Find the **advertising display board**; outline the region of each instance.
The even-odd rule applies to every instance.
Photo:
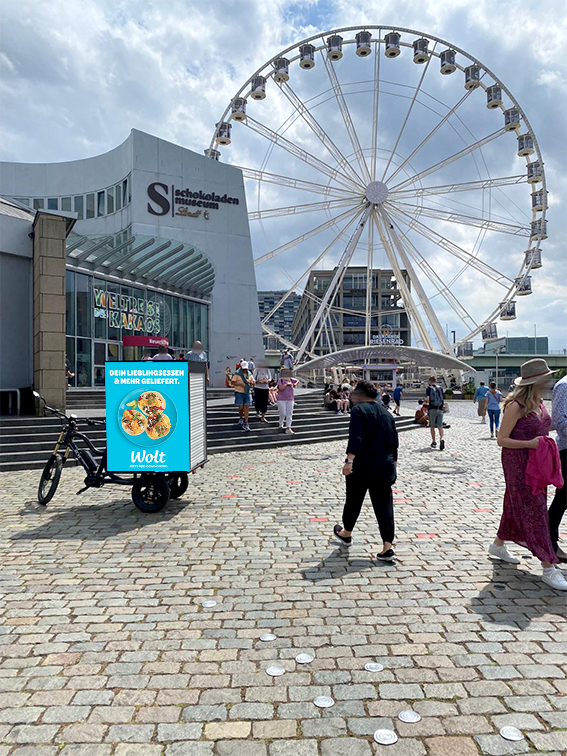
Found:
[[[106,421],[107,433],[107,470],[117,472],[165,472],[190,470],[189,370],[187,363],[168,361],[147,362],[106,363],[105,367]]]

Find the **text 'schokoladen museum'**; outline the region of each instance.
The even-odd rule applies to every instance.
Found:
[[[0,163],[0,353],[0,386],[21,389],[35,385],[51,402],[64,407],[66,385],[65,358],[76,377],[69,379],[72,389],[91,389],[104,386],[104,364],[108,361],[140,359],[144,351],[165,342],[177,351],[189,349],[194,339],[202,340],[210,356],[211,386],[224,386],[225,368],[240,358],[263,354],[263,349],[243,177],[237,169],[134,129],[122,145],[100,156],[66,163],[40,164]]]

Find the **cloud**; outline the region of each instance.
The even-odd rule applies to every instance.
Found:
[[[134,127],[200,152],[210,143],[216,122],[236,92],[258,68],[284,48],[322,30],[368,23],[390,23],[435,35],[468,52],[491,69],[520,103],[535,133],[544,158],[549,193],[549,239],[543,243],[544,269],[534,272],[534,295],[518,300],[518,320],[503,325],[512,334],[531,333],[533,321],[550,336],[553,349],[565,347],[566,192],[567,187],[564,131],[566,72],[564,50],[567,22],[564,0],[549,0],[536,8],[529,0],[455,0],[449,5],[431,0],[401,4],[396,0],[217,0],[211,3],[170,0],[166,3],[149,3],[144,0],[30,0],[25,3],[4,3],[0,61],[3,118],[0,130],[0,153],[3,160],[47,162],[82,158],[105,152],[120,143]],[[382,88],[378,135],[378,173],[379,177],[402,126],[423,68],[413,64],[408,49],[394,62],[381,57]],[[479,89],[468,96],[453,117],[412,159],[409,174],[421,170],[500,127],[503,114],[486,110],[484,93]],[[391,167],[401,164],[464,92],[461,71],[446,77],[438,75],[438,61],[434,59],[400,139]],[[452,291],[479,321],[495,308],[503,289],[413,232],[411,239],[446,282],[454,280]],[[326,184],[329,179],[240,124],[234,124],[232,146],[222,150],[223,161]],[[293,63],[291,85],[315,116],[357,171],[354,151],[320,57],[314,71],[302,71]],[[525,173],[525,160],[517,157],[514,135],[507,134],[425,180],[427,185]],[[529,188],[524,184],[491,193],[467,192],[435,196],[427,205],[457,212],[528,222],[531,216]],[[374,58],[360,60],[349,46],[335,68],[367,158],[371,141]],[[525,239],[489,232],[478,252],[479,230],[426,217],[422,221],[513,278],[523,257]],[[272,81],[265,102],[248,104],[251,115],[334,167],[334,160],[301,118],[285,122],[293,110]],[[288,286],[288,275],[296,278],[338,232],[326,231],[256,270],[259,287]],[[251,224],[256,257],[323,222],[329,215],[321,211]],[[246,181],[249,210],[313,202],[324,198],[275,185]],[[462,334],[464,328],[439,295],[432,300],[441,320]],[[349,237],[347,231],[328,257],[327,266],[335,265]],[[385,266],[388,260],[380,243],[375,239],[375,264]],[[357,249],[354,262],[365,265],[367,246],[365,237]],[[405,31],[403,41],[414,38]],[[432,297],[435,290],[425,282]]]

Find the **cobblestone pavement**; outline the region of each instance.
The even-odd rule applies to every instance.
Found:
[[[348,554],[330,542],[329,532],[341,515],[343,442],[216,456],[193,478],[186,497],[157,515],[143,515],[132,506],[128,489],[113,487],[74,496],[83,483],[80,469],[65,469],[60,490],[46,510],[36,504],[37,470],[3,475],[0,517],[2,599],[0,605],[0,756],[372,756],[460,756],[567,752],[567,652],[566,597],[541,585],[537,561],[525,554],[520,567],[490,563],[485,550],[497,527],[503,491],[498,449],[469,405],[454,403],[446,452],[431,452],[427,430],[402,433],[397,498],[398,564],[374,566],[369,557],[377,548],[377,528],[367,505]],[[379,728],[394,728],[400,739],[392,746],[377,745],[371,736]],[[522,729],[524,741],[504,741],[498,730],[507,724]],[[422,715],[420,723],[403,724],[396,715],[410,706]],[[336,705],[322,710],[311,703],[318,694],[332,696]],[[282,677],[270,677],[265,670],[274,663],[286,669]],[[314,662],[302,666],[294,660],[302,651],[314,655]],[[370,660],[383,664],[383,672],[364,671]],[[272,631],[278,639],[263,643],[258,636]],[[201,605],[206,599],[217,601],[212,609]]]

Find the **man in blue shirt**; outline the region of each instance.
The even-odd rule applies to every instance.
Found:
[[[484,381],[481,381],[479,386],[476,390],[473,399],[475,403],[478,401],[478,414],[481,418],[481,423],[486,424],[487,399],[487,395],[490,389],[485,385]]]
[[[564,485],[556,490],[555,496],[549,510],[550,527],[552,542],[560,562],[567,562],[567,554],[558,545],[559,528],[563,516],[567,508],[567,375],[556,383],[553,389],[552,400],[552,428],[557,431],[557,444],[559,449]]]
[[[209,383],[209,368],[207,356],[204,350],[204,346],[201,341],[195,340],[192,345],[192,349],[187,353],[185,357],[186,361],[204,362],[206,371],[206,382]]]
[[[394,398],[395,406],[393,413],[399,416],[400,412],[401,401],[403,394],[403,386],[399,383],[394,390],[393,394]]]

